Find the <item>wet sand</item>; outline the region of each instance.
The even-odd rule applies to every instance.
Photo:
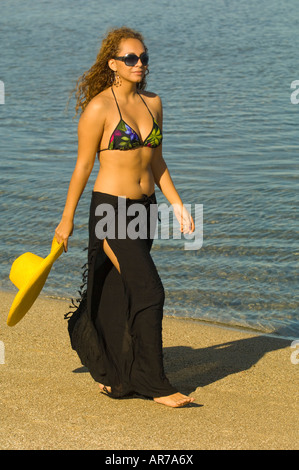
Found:
[[[0,338],[5,348],[5,363],[0,365],[0,385],[1,389],[0,408],[0,449],[69,450],[143,450],[282,449],[299,449],[299,366],[291,363],[291,341],[242,331],[217,327],[196,321],[164,318],[163,335],[165,370],[170,381],[183,392],[195,398],[195,403],[184,408],[173,409],[142,398],[112,399],[99,392],[99,388],[71,348],[64,313],[68,311],[69,302],[40,296],[30,311],[15,327],[7,327],[6,318],[15,293],[1,292]]]

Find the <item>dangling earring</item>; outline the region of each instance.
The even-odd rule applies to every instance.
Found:
[[[122,81],[120,77],[117,73],[118,72],[114,72],[114,79],[113,84],[114,86],[119,87],[122,83]]]

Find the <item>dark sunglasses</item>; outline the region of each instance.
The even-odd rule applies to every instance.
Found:
[[[124,56],[120,57],[116,57],[115,60],[119,60],[124,62],[126,66],[132,67],[136,65],[140,59],[143,66],[147,66],[149,62],[149,57],[147,53],[145,52],[138,57],[136,54],[127,54]]]

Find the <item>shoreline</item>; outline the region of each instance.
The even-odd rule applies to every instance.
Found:
[[[299,339],[298,336],[283,335],[273,332],[267,332],[260,329],[249,326],[230,324],[221,321],[217,322],[212,320],[208,320],[200,318],[185,317],[179,316],[175,316],[164,314],[162,318],[167,318],[181,320],[191,321],[203,324],[204,325],[220,328],[246,333],[250,333],[260,335],[281,339],[289,341],[293,341]],[[67,302],[71,302],[71,297],[57,296],[41,292],[39,297],[45,300],[50,299]],[[6,289],[2,287],[0,290],[0,297],[2,293],[4,294],[16,294],[17,290],[10,289]]]
[[[227,449],[235,450],[272,449],[298,449],[299,406],[298,401],[298,365],[293,364],[290,359],[292,352],[291,343],[281,338],[224,328],[196,321],[166,317],[163,321],[163,347],[165,370],[169,379],[181,392],[194,397],[196,401],[187,407],[174,409],[140,398],[112,399],[99,392],[99,388],[71,348],[64,314],[68,306],[68,301],[39,297],[31,309],[15,327],[8,327],[5,322],[14,294],[1,291],[0,339],[5,347],[5,364],[0,364],[1,384],[1,410],[0,449],[147,450],[198,450]]]

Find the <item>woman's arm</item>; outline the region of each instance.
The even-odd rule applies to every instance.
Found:
[[[75,212],[77,205],[86,185],[94,165],[97,148],[103,132],[104,124],[104,118],[103,105],[100,99],[94,99],[88,105],[80,118],[78,125],[78,153],[75,168],[70,181],[66,201],[61,220],[55,231],[55,236],[59,244],[64,241],[64,248],[67,252],[68,238],[73,232],[73,223]]]
[[[182,201],[176,189],[165,161],[162,154],[162,144],[156,148],[151,163],[151,167],[155,182],[171,205],[173,205],[175,214],[181,226],[181,230],[185,233],[190,233],[194,231],[195,227],[193,219],[184,206]],[[158,117],[157,121],[161,130],[162,130],[163,116],[162,104],[160,98],[158,97]]]
[[[153,159],[151,163],[152,172],[154,177],[155,182],[166,198],[170,204],[176,204],[183,205],[182,201],[175,187],[169,171],[166,163],[162,155],[161,150],[159,146],[159,152],[156,151]]]
[[[194,221],[191,215],[184,206],[182,201],[175,187],[163,156],[159,151],[155,156],[151,164],[152,172],[153,173],[155,182],[166,198],[170,203],[173,207],[174,212],[179,223],[181,232],[187,233],[191,233],[195,230],[195,226]]]

